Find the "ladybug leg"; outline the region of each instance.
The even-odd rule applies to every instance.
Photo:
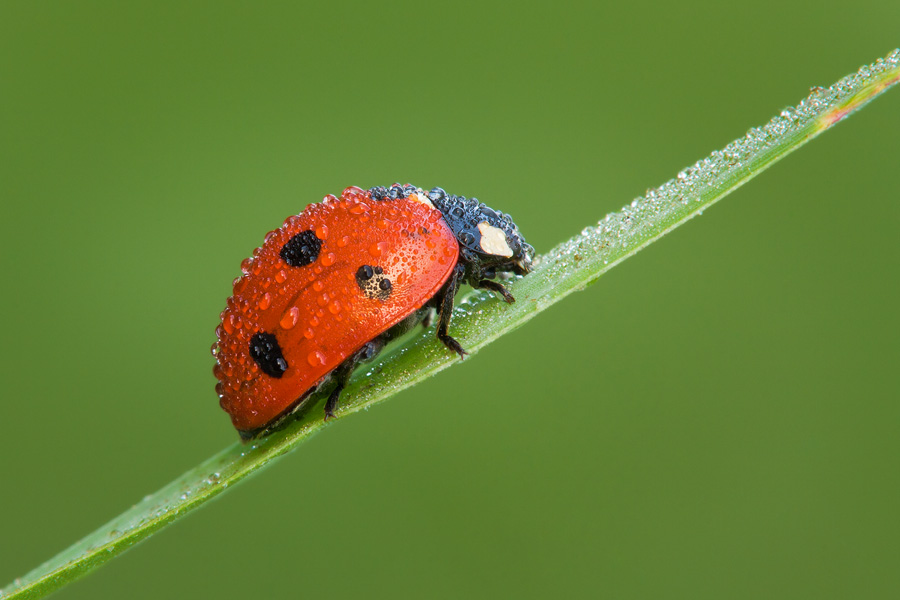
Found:
[[[325,416],[325,421],[335,417],[334,412],[337,407],[340,394],[349,381],[352,374],[359,364],[372,359],[383,349],[386,344],[384,336],[380,336],[367,343],[337,367],[332,373],[332,378],[336,380],[336,385],[332,390],[327,400],[324,408]]]
[[[489,280],[480,280],[474,287],[478,289],[485,289],[499,293],[508,304],[515,303],[515,299],[511,293],[501,284],[497,282]]]
[[[448,334],[448,329],[452,314],[454,299],[459,287],[461,277],[464,272],[464,267],[458,265],[454,270],[450,278],[436,296],[436,302],[438,306],[439,314],[439,318],[437,332],[437,337],[449,349],[457,353],[462,360],[468,354],[456,340]]]
[[[427,307],[423,317],[421,323],[424,329],[428,329],[431,325],[435,316],[435,312],[431,307]]]

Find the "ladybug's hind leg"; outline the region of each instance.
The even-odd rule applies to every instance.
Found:
[[[331,374],[331,378],[337,382],[332,390],[325,405],[325,420],[332,418],[337,407],[340,394],[349,381],[353,372],[359,364],[372,360],[393,340],[409,332],[432,312],[431,307],[425,307],[416,311],[389,329],[365,344],[341,363]]]
[[[386,344],[385,336],[379,336],[364,345],[353,354],[342,362],[332,373],[332,378],[336,381],[336,385],[332,390],[326,402],[324,410],[326,421],[335,416],[334,412],[337,407],[340,394],[349,381],[352,374],[358,365],[363,362],[370,360],[379,354]]]

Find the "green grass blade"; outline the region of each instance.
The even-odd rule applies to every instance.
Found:
[[[753,177],[900,81],[900,51],[896,51],[826,89],[818,88],[795,108],[786,109],[761,128],[752,129],[743,137],[689,167],[669,181],[544,255],[532,275],[511,282],[510,288],[518,302],[508,306],[483,294],[473,294],[459,304],[453,318],[453,333],[472,353],[523,323],[572,292],[581,290],[614,266],[699,213]],[[325,427],[318,406],[302,420],[254,445],[235,444],[197,466],[0,592],[1,599],[39,598],[78,578],[254,473]],[[457,360],[428,331],[369,368],[358,372],[342,396],[342,408],[332,423],[382,401],[453,364]]]

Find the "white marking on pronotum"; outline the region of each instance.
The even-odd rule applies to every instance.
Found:
[[[409,195],[409,199],[423,204],[433,209],[435,208],[434,206],[426,194],[422,192],[416,192]]]
[[[506,235],[502,229],[491,225],[487,222],[481,222],[478,226],[481,236],[480,246],[484,252],[491,255],[509,257],[513,256],[513,252],[507,241]]]

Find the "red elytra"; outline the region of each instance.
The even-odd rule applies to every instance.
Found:
[[[441,215],[422,194],[385,202],[376,201],[367,191],[351,186],[338,198],[329,195],[323,202],[309,205],[303,213],[288,218],[282,227],[267,234],[264,244],[242,263],[243,276],[236,279],[217,331],[218,342],[214,347],[217,363],[214,369],[221,406],[230,415],[236,430],[253,435],[291,411],[307,392],[367,342],[400,322],[435,296],[456,268],[459,249],[457,239]],[[364,287],[356,274],[366,267],[374,274],[383,287]],[[390,294],[383,293],[386,280]],[[267,334],[273,342],[266,346]]]

